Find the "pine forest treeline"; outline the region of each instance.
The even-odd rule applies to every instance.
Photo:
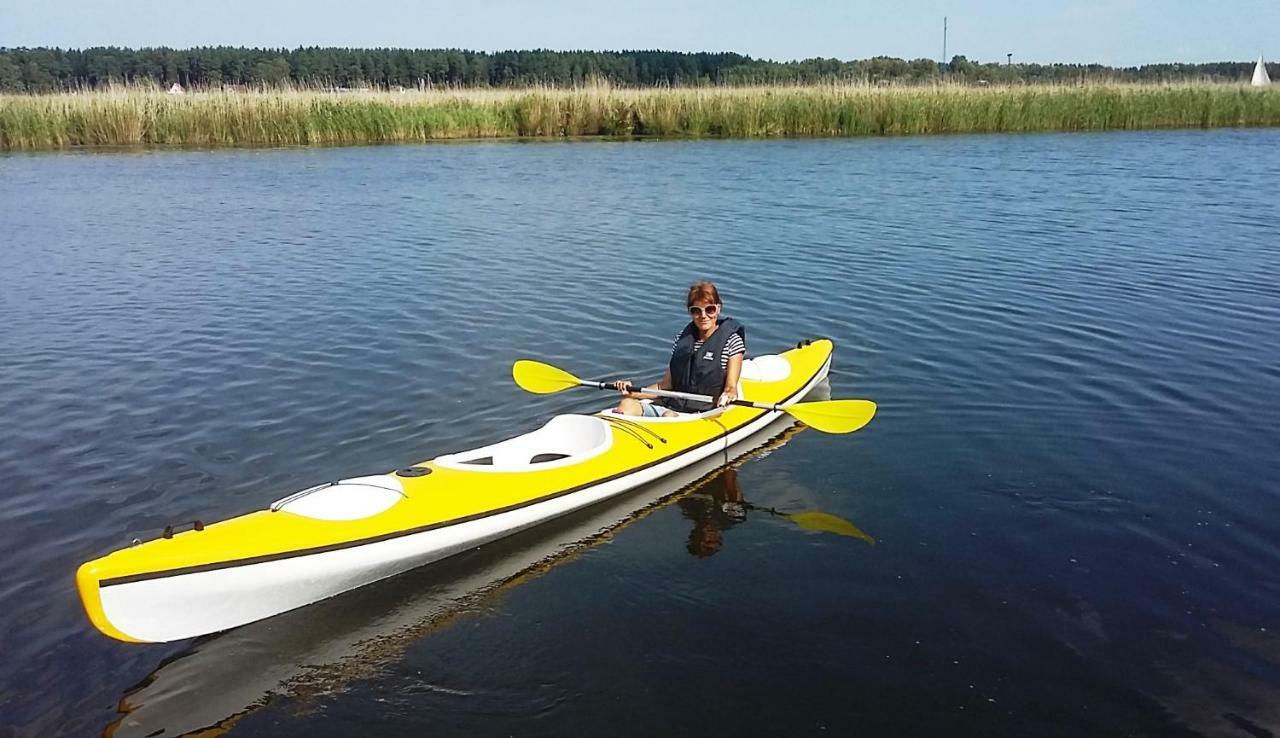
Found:
[[[408,88],[442,85],[468,87],[571,86],[598,79],[621,86],[776,84],[851,81],[871,83],[920,83],[939,79],[970,84],[1103,82],[1238,81],[1248,78],[1253,63],[1159,64],[1122,68],[1099,65],[979,63],[957,55],[944,65],[931,60],[881,57],[850,61],[818,58],[788,62],[762,60],[735,53],[648,51],[551,51],[547,50],[480,52],[455,49],[366,49],[309,47],[290,49],[204,47],[188,49],[99,47],[84,49],[32,48],[0,48],[0,92],[35,93],[139,83],[193,87],[257,86],[286,84],[325,88]],[[1280,73],[1278,66],[1269,64],[1273,77]]]

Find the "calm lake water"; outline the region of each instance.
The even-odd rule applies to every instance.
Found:
[[[218,725],[234,736],[459,735],[1269,735],[1280,731],[1280,292],[1280,130],[759,142],[485,143],[334,149],[0,156],[0,560],[0,736],[174,735]],[[114,643],[88,625],[72,585],[77,565],[173,522],[235,516],[319,481],[385,470],[535,428],[555,413],[595,410],[608,399],[595,393],[527,396],[509,380],[515,358],[540,357],[587,376],[657,377],[683,316],[683,288],[704,276],[720,283],[728,313],[747,323],[750,354],[770,353],[816,335],[837,342],[830,394],[876,399],[881,414],[852,437],[793,431],[743,463],[736,477],[748,501],[785,510],[822,510],[849,519],[876,542],[812,532],[761,511],[736,524],[706,514],[725,476],[680,480],[510,542],[270,620],[199,641],[143,646]],[[604,528],[610,532],[529,571],[543,556]]]

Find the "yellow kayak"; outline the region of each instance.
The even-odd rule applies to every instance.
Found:
[[[279,614],[456,554],[609,498],[668,475],[728,449],[780,417],[783,411],[732,406],[700,414],[657,418],[601,414],[557,416],[533,432],[470,451],[441,456],[385,474],[341,480],[306,489],[275,502],[266,509],[136,544],[81,565],[75,580],[90,621],[106,635],[127,642],[162,642],[212,633]],[[822,338],[779,354],[745,360],[740,395],[747,400],[785,407],[797,402],[828,376],[833,344]]]

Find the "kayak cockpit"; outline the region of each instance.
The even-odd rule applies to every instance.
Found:
[[[603,453],[612,443],[611,429],[607,422],[597,417],[578,415],[561,415],[553,418],[538,430],[488,446],[435,458],[432,463],[441,467],[473,471],[532,471],[575,464]]]

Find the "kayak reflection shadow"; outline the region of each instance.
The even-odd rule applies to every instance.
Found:
[[[103,732],[115,738],[158,735],[179,736],[203,731],[222,732],[252,712],[280,699],[302,699],[331,693],[355,681],[371,678],[434,630],[479,607],[494,594],[521,583],[616,535],[624,527],[677,500],[683,509],[689,496],[742,502],[740,492],[729,491],[736,483],[736,469],[725,469],[725,464],[783,444],[803,428],[784,416],[725,452],[670,476],[594,506],[424,568],[293,611],[191,642],[187,650],[165,658],[150,675],[124,693],[116,706],[120,715]],[[697,536],[711,540],[732,523],[714,516]],[[731,521],[746,514],[745,502],[741,514],[720,512]],[[708,542],[698,550],[712,550]]]
[[[875,539],[844,518],[824,511],[783,512],[771,507],[763,507],[747,502],[744,498],[736,467],[731,465],[710,477],[695,491],[680,498],[677,503],[685,516],[694,522],[687,543],[687,552],[698,558],[706,558],[718,552],[723,545],[725,533],[731,528],[746,521],[749,510],[787,520],[807,530],[850,537],[874,546]]]

